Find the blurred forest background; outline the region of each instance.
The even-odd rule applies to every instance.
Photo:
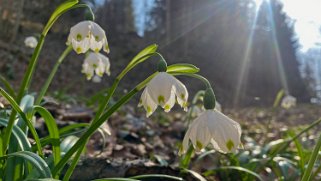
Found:
[[[96,16],[96,20],[106,31],[111,49],[110,57],[112,78],[116,76],[131,58],[140,50],[152,43],[158,43],[160,52],[165,56],[169,64],[182,62],[193,63],[201,69],[201,74],[209,78],[214,86],[218,99],[225,107],[246,106],[271,106],[278,91],[284,89],[290,94],[298,98],[299,102],[306,103],[317,96],[317,87],[312,64],[300,61],[297,51],[299,46],[295,37],[293,27],[294,22],[283,11],[283,4],[276,0],[270,0],[270,3],[263,2],[259,9],[253,0],[151,0],[153,3],[144,0],[145,6],[137,12],[134,5],[136,0],[86,0],[94,9]],[[32,50],[24,47],[23,41],[26,36],[38,36],[51,13],[61,1],[35,0],[0,0],[0,73],[9,79],[18,88]],[[52,66],[64,49],[70,27],[85,18],[88,12],[84,10],[75,10],[65,14],[53,28],[47,39],[32,86],[32,91],[37,91],[47,77]],[[98,84],[86,81],[85,76],[81,74],[81,65],[84,57],[73,53],[62,65],[51,87],[51,92],[63,90],[66,94],[87,96],[111,85],[110,77],[105,76],[102,83]],[[156,66],[155,60],[139,66],[125,78],[125,88],[129,89],[155,70]],[[192,90],[197,91],[202,85],[198,82],[191,81],[187,86]],[[316,56],[312,53],[304,59],[312,59]]]

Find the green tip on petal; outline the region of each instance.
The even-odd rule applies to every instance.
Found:
[[[165,103],[165,99],[164,96],[160,95],[159,97],[158,95],[158,103],[160,104]]]
[[[234,147],[234,142],[233,141],[229,139],[226,144],[227,147],[230,152]]]
[[[164,109],[166,112],[170,111],[170,105],[166,104],[164,107]]]
[[[76,51],[79,55],[82,51],[82,48],[81,47],[77,47]]]
[[[203,146],[201,142],[197,140],[196,142],[196,146],[197,150],[202,150],[203,148]]]

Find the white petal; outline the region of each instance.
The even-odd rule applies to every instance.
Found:
[[[147,87],[146,87],[143,92],[141,96],[140,102],[138,106],[143,106],[146,112],[146,117],[148,117],[157,109],[157,105],[153,100],[148,93],[148,91]]]
[[[164,104],[163,108],[165,112],[169,112],[175,104],[175,95],[174,90],[172,90],[169,100]]]
[[[82,21],[75,25],[70,29],[70,33],[71,39],[76,39],[74,40],[80,41],[86,38],[89,38],[90,34],[91,26],[91,21]]]
[[[216,110],[208,110],[206,111],[205,111],[208,117],[208,127],[210,132],[213,139],[212,143],[214,147],[215,148],[219,151],[223,152],[224,153],[229,152],[233,152],[237,149],[241,142],[240,143],[241,132],[241,128],[239,124],[226,116],[220,112]]]
[[[186,133],[183,140],[181,147],[178,154],[181,155],[185,153],[186,153],[187,149],[188,151],[188,146],[190,145],[188,145],[190,137],[190,128],[189,128]]]
[[[109,75],[110,75],[110,63],[109,58],[100,53],[99,54],[101,60],[104,64],[105,68],[105,72]]]
[[[103,42],[101,41],[97,41],[93,38],[91,38],[90,41],[90,49],[95,52],[99,52],[103,46]]]
[[[179,105],[183,108],[184,108],[185,111],[187,111],[187,104],[188,96],[188,92],[184,84],[180,81],[174,77],[173,76],[173,80],[176,90],[177,101]]]
[[[105,71],[105,64],[100,60],[99,59],[97,67],[95,68],[95,72],[98,76],[102,77]]]
[[[165,72],[160,72],[148,83],[147,87],[150,95],[153,100],[157,103],[163,107],[165,106],[165,103],[167,103],[171,97],[173,85],[172,82],[172,77],[169,76],[172,76]]]
[[[86,75],[87,79],[88,80],[89,80],[93,77],[94,71],[94,70],[88,63],[84,63],[82,66],[83,68],[82,69],[82,73],[84,73]]]
[[[78,54],[87,52],[89,48],[89,40],[90,39],[86,38],[80,41],[78,41],[74,39],[72,39],[72,44],[73,48],[76,52]]]
[[[103,42],[103,49],[106,53],[110,53],[110,51],[107,39],[106,37]]]

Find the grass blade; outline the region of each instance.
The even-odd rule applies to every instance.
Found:
[[[52,116],[50,112],[44,108],[40,106],[34,106],[34,111],[39,113],[44,120],[47,126],[49,133],[49,137],[55,141],[50,143],[52,143],[53,151],[54,163],[55,165],[59,162],[61,157],[60,152],[60,145],[59,140],[60,138],[58,128],[55,120]]]
[[[47,164],[41,157],[34,153],[27,151],[21,151],[19,152],[11,153],[5,156],[0,158],[1,159],[3,159],[15,157],[23,158],[25,160],[29,161],[29,163],[31,163],[34,169],[35,168],[37,170],[40,175],[40,178],[52,178],[50,170]]]

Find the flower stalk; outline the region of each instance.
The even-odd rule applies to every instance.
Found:
[[[72,47],[70,46],[68,46],[61,55],[52,69],[52,70],[44,85],[41,90],[35,102],[35,105],[39,105],[42,99],[46,93],[59,67],[67,55],[72,51]]]

